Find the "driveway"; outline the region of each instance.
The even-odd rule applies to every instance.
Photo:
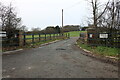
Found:
[[[118,67],[110,64],[106,63],[100,61],[84,55],[81,53],[85,53],[79,49],[74,45],[77,38],[70,38],[70,39],[57,42],[52,44],[37,48],[29,49],[17,52],[13,54],[3,55],[3,77],[6,78],[117,78],[118,76]]]

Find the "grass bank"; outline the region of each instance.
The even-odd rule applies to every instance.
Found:
[[[81,42],[78,40],[77,43],[81,48],[88,50],[96,54],[103,55],[103,56],[107,56],[118,57],[118,54],[120,54],[120,49],[116,48],[106,47],[101,46],[93,47],[89,46],[86,44],[79,43]]]

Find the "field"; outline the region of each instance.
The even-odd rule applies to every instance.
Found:
[[[87,32],[85,31],[71,31],[73,32],[68,32],[66,33],[70,33],[70,37],[79,37],[80,33]],[[32,35],[26,35],[26,38],[32,38]],[[38,38],[40,36],[38,35],[34,35],[35,38]],[[50,34],[48,34],[46,35],[48,37],[50,36]],[[45,37],[45,36],[45,35],[40,35],[42,36],[40,37]],[[54,34],[51,34],[51,38],[53,35],[54,37]],[[56,36],[56,33],[55,35]]]
[[[80,33],[83,33],[87,31],[74,31],[70,32],[67,33],[70,33],[70,37],[79,37]]]
[[[63,34],[65,35],[63,36],[68,36],[68,33],[70,34],[70,37],[79,37],[80,33],[87,32],[85,31],[73,31],[71,32],[67,32]],[[29,35],[25,35],[26,41],[28,43],[32,43],[32,38],[33,38],[32,34],[27,34]],[[35,35],[34,36],[34,40],[35,42],[39,42],[39,35],[37,34]],[[45,34],[40,35],[41,38],[40,38],[43,43],[45,40]],[[56,38],[54,37],[58,38],[56,37],[60,35],[58,34],[51,34],[51,38],[54,39]],[[50,39],[50,34],[46,34],[46,38],[48,42]],[[66,34],[67,34],[67,35],[66,35]]]
[[[40,41],[40,44],[43,42],[54,40],[58,39],[56,40],[60,39],[64,39],[68,38],[68,33],[63,33],[65,34],[45,34],[47,35],[43,34],[38,35],[40,34],[26,34],[23,36],[24,42],[24,44],[29,44],[27,45],[32,44],[39,43]]]
[[[26,38],[32,38],[32,35],[26,35]],[[34,34],[34,38],[39,38],[39,35],[35,35]],[[43,35],[40,35],[41,37],[45,37],[44,33]],[[46,37],[50,36],[51,35],[47,34]],[[52,33],[51,36],[54,36]]]

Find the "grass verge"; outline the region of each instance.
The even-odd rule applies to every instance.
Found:
[[[103,56],[107,56],[118,57],[118,56],[120,53],[120,49],[118,48],[105,47],[101,46],[93,47],[86,44],[84,44],[80,43],[79,39],[77,42],[77,46],[78,45],[83,49],[85,49],[91,51],[93,53],[98,54]]]

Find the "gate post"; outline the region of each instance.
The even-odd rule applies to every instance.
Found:
[[[23,32],[21,31],[19,31],[19,45],[21,48],[24,44],[23,37]]]

